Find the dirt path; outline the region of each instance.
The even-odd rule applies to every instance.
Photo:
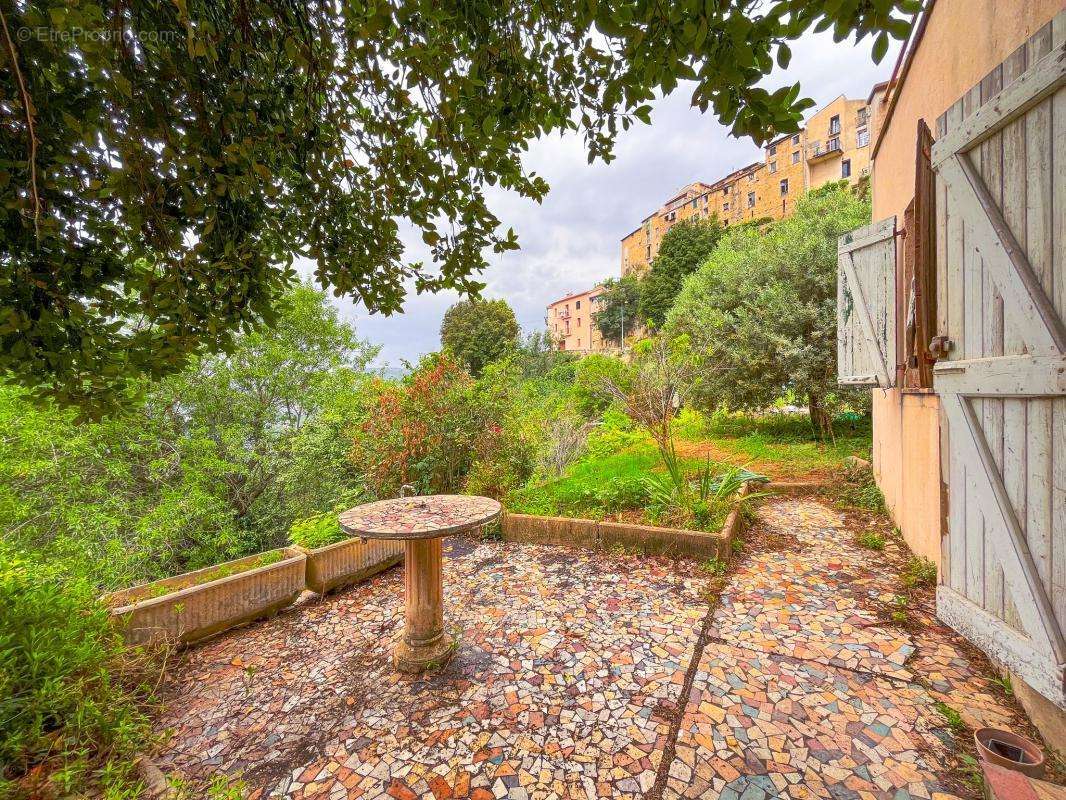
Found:
[[[754,471],[765,475],[775,482],[794,483],[826,484],[831,482],[837,477],[832,467],[814,468],[787,463],[779,459],[751,459],[734,449],[715,441],[689,441],[684,440],[676,442],[677,455],[687,459],[703,459],[709,457],[713,460],[739,464]]]
[[[709,642],[702,652],[674,750],[664,797],[760,800],[767,798],[935,798],[979,796],[956,767],[968,733],[960,730],[958,743],[936,701],[955,707],[969,725],[990,724],[1024,731],[1029,727],[1000,688],[985,677],[989,666],[952,632],[936,624],[928,610],[928,597],[914,597],[906,630],[883,622],[901,587],[899,568],[904,549],[892,540],[884,553],[859,548],[840,513],[814,500],[781,500],[764,505],[754,536],[760,544],[731,577],[712,620]]]

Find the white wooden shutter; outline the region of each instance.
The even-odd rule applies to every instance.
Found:
[[[838,362],[838,382],[843,385],[874,386],[885,388],[894,385],[896,357],[895,282],[895,216],[849,232],[841,237],[838,244],[838,327],[837,340]]]

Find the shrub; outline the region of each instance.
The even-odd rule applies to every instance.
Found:
[[[593,428],[588,436],[587,445],[587,453],[594,458],[603,458],[649,440],[643,431],[636,429],[629,417],[617,409],[610,408],[603,414],[603,423]]]
[[[490,423],[475,445],[474,461],[470,469],[465,486],[467,493],[484,495],[499,499],[526,481],[532,473],[536,455],[534,445],[523,437],[514,425]]]
[[[314,549],[327,546],[341,541],[348,537],[340,528],[337,512],[327,512],[320,514],[294,521],[289,531],[289,540],[292,544],[309,549]]]
[[[149,724],[140,707],[150,692],[138,677],[146,656],[126,647],[88,581],[60,574],[56,568],[32,562],[0,544],[0,796],[44,797],[82,792],[97,784],[115,793],[125,789],[135,796],[137,783],[132,773],[133,756],[148,738]]]
[[[474,403],[474,381],[452,356],[441,354],[427,357],[401,386],[379,382],[376,404],[356,436],[350,458],[352,463],[363,470],[369,490],[378,497],[395,497],[403,484],[413,484],[419,493],[426,494],[457,491],[473,460],[475,440],[483,425]]]
[[[645,505],[649,499],[646,482],[638,477],[630,476],[628,477],[615,477],[610,479],[596,491],[596,500],[607,512],[615,512],[628,509],[639,508]]]
[[[613,397],[606,387],[607,381],[622,387],[630,387],[632,380],[632,368],[618,357],[600,354],[591,354],[577,362],[571,394],[571,406],[581,415],[589,419],[600,416],[612,405]]]
[[[679,411],[673,423],[673,433],[679,438],[687,440],[698,440],[704,438],[707,433],[707,419],[698,411],[690,406],[686,406]]]
[[[864,467],[846,466],[844,472],[844,479],[839,486],[836,492],[836,499],[841,505],[865,509],[877,512],[884,512],[886,508],[884,496],[876,484],[871,467]]]

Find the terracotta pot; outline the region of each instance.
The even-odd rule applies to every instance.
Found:
[[[1039,778],[1044,775],[1045,763],[1044,755],[1040,747],[1029,739],[1007,731],[985,727],[974,731],[974,738],[978,752],[982,759],[992,764],[1019,772],[1030,777]]]

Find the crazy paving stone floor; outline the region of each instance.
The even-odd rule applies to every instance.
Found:
[[[457,538],[446,541],[446,621],[461,643],[456,658],[439,674],[423,678],[400,677],[389,665],[392,642],[402,626],[402,569],[186,651],[172,670],[158,727],[171,733],[155,762],[165,771],[201,787],[219,773],[242,781],[251,798],[472,798],[775,798],[951,798],[946,768],[950,735],[933,702],[940,698],[959,708],[967,722],[1024,725],[955,636],[919,608],[922,625],[913,634],[882,624],[877,610],[899,587],[886,555],[857,548],[838,513],[814,501],[780,499],[760,508],[760,530],[788,538],[789,546],[753,552],[734,572],[712,616],[703,591],[708,580],[693,562]]]

